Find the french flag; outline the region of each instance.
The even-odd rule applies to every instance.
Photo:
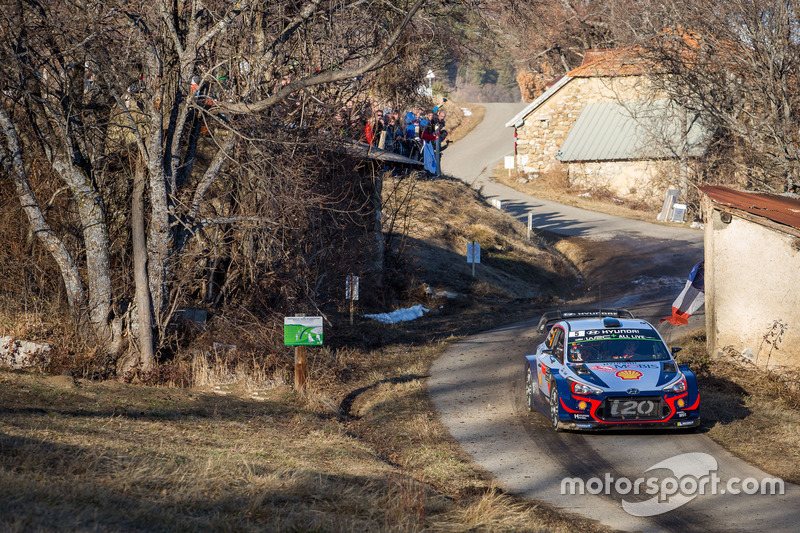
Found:
[[[704,261],[701,261],[693,267],[685,286],[680,294],[672,304],[672,316],[661,319],[662,322],[667,321],[676,325],[688,325],[688,318],[704,304]]]

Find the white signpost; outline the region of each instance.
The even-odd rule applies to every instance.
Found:
[[[504,161],[504,168],[508,170],[508,174],[510,178],[511,175],[511,171],[515,168],[515,156],[511,155],[509,156],[505,156]]]
[[[345,296],[348,301],[349,299],[350,307],[350,325],[353,325],[354,306],[354,302],[359,299],[359,277],[354,275],[348,275],[346,279],[346,292]]]
[[[472,276],[475,277],[475,264],[480,263],[480,243],[472,242],[467,244],[467,262],[472,264]]]

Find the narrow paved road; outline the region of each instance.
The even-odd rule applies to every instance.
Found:
[[[477,463],[491,472],[506,489],[576,512],[623,531],[796,531],[800,522],[800,488],[786,483],[784,495],[732,494],[725,484],[738,478],[762,481],[770,476],[736,458],[704,435],[656,431],[599,433],[554,433],[545,417],[528,411],[524,404],[523,357],[536,343],[535,321],[527,321],[473,336],[453,346],[434,363],[428,384],[431,395],[445,425]],[[604,256],[593,268],[594,275],[611,279],[603,294],[615,294],[614,299],[603,299],[602,305],[626,306],[641,317],[655,322],[667,312],[692,265],[702,258],[702,232],[621,219],[532,198],[490,180],[492,168],[513,148],[513,132],[502,125],[521,108],[522,104],[488,104],[485,121],[464,139],[447,148],[443,158],[443,171],[480,189],[487,198],[500,198],[506,211],[522,220],[533,212],[534,224],[553,232],[586,237],[597,244]],[[623,494],[626,484],[617,482],[621,477],[629,481],[653,477],[668,490],[672,478],[689,483],[683,488],[692,489],[691,480],[702,482],[715,475],[722,481],[715,491],[707,484],[704,495],[687,489],[682,501],[673,496],[671,503],[686,503],[669,512],[658,501],[647,516],[635,516],[623,510],[622,501],[641,502],[650,496]],[[622,489],[598,494],[562,494],[563,479],[576,478],[586,483],[610,479]],[[648,469],[677,455],[684,470]],[[717,466],[712,468],[702,462],[710,456]],[[669,338],[680,331],[665,331]]]

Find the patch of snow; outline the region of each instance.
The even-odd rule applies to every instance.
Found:
[[[591,197],[591,193],[587,192],[586,193],[582,193],[577,195],[579,197]]]
[[[471,116],[472,114],[471,110],[468,108],[461,108],[462,112],[463,112],[464,116]]]
[[[692,222],[690,225],[691,228],[696,229],[704,229],[704,224],[702,223],[696,222]]]
[[[452,299],[457,298],[461,295],[460,294],[444,290],[438,290],[433,293],[434,298],[443,298]]]
[[[681,289],[685,284],[685,278],[682,278],[666,276],[657,277],[641,276],[632,280],[632,283],[640,287],[650,287],[654,286],[661,287],[671,287],[677,289]]]
[[[386,324],[406,321],[410,321],[423,316],[430,309],[424,308],[420,303],[410,308],[399,309],[389,313],[369,314],[363,315],[366,317]]]

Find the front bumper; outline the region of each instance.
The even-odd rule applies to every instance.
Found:
[[[612,430],[616,431],[623,430],[662,429],[678,429],[695,428],[700,426],[700,418],[698,414],[697,416],[691,418],[673,419],[665,421],[645,422],[599,422],[588,420],[575,420],[569,421],[561,420],[559,425],[560,429],[587,431],[595,431]]]
[[[653,393],[636,396],[624,396],[613,394],[593,398],[574,394],[560,398],[559,426],[564,429],[586,430],[662,428],[670,429],[694,428],[700,426],[699,395],[696,390],[677,394],[664,394],[657,396]],[[638,416],[628,417],[620,416],[624,411],[614,418],[613,410],[608,409],[608,402],[613,400],[622,401],[629,400],[622,405],[628,405],[630,409],[641,404],[650,406],[658,410],[654,416]]]

